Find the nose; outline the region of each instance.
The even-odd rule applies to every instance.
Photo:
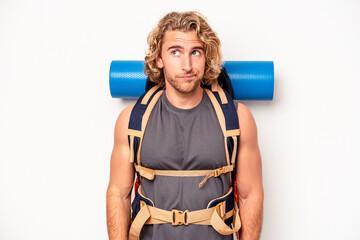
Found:
[[[183,58],[182,65],[183,70],[187,72],[190,72],[192,69],[192,64],[191,59],[189,55],[185,55]]]

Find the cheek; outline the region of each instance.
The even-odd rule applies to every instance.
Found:
[[[175,60],[177,59],[169,59],[166,63],[165,67],[167,68],[168,72],[171,72],[176,71],[179,65],[177,61]]]
[[[198,66],[202,68],[204,68],[206,64],[205,65],[206,60],[205,56],[201,56],[197,61],[198,62]]]
[[[200,68],[203,73],[204,73],[205,69],[205,64],[206,66],[205,61],[204,61],[200,64]]]

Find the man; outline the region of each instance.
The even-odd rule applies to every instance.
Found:
[[[221,70],[221,55],[220,42],[217,36],[200,13],[194,12],[172,13],[163,16],[156,28],[149,35],[148,40],[149,50],[145,58],[147,74],[151,81],[164,88],[150,115],[135,165],[142,181],[136,195],[142,199],[140,211],[131,224],[130,216],[131,194],[135,174],[134,165],[128,160],[134,158],[133,148],[129,147],[128,134],[129,121],[134,105],[126,107],[120,114],[115,126],[114,146],[111,158],[110,182],[107,191],[107,225],[110,240],[145,239],[232,239],[231,229],[224,225],[219,228],[213,219],[220,211],[209,207],[211,202],[228,195],[232,188],[231,172],[223,172],[221,176],[212,174],[206,181],[202,175],[187,175],[188,172],[201,172],[205,169],[214,169],[226,164],[226,158],[230,167],[228,152],[224,147],[224,139],[211,98],[211,92],[201,87],[214,84]],[[262,225],[263,190],[262,181],[261,158],[257,140],[257,130],[253,116],[246,106],[237,102],[236,110],[241,134],[232,161],[236,158],[236,185],[241,222],[240,239],[245,240],[259,239]],[[213,218],[200,220],[195,224],[188,224],[193,217],[192,212],[198,212],[200,217],[207,214],[211,209]],[[235,205],[234,211],[220,215],[224,221],[230,216],[234,220],[232,228],[239,227],[239,222],[235,222],[237,209]],[[155,210],[172,217],[168,221],[155,220]],[[146,177],[146,171],[156,169],[156,176]],[[183,173],[176,176],[170,174],[166,170],[173,170]],[[139,225],[140,219],[146,217]]]

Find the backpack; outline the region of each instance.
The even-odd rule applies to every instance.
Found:
[[[137,172],[137,179],[135,187],[135,198],[132,204],[132,223],[129,236],[131,240],[138,240],[143,224],[153,224],[170,223],[173,225],[187,225],[191,223],[195,224],[212,225],[217,232],[224,235],[232,234],[240,229],[241,225],[237,205],[235,199],[235,191],[236,189],[234,181],[236,165],[237,152],[240,134],[239,122],[237,112],[233,102],[234,94],[230,80],[224,67],[217,80],[213,82],[210,86],[202,86],[207,94],[215,110],[224,138],[224,143],[227,165],[213,170],[158,170],[145,167],[141,165],[141,154],[142,141],[150,115],[159,98],[164,90],[152,82],[148,79],[146,84],[145,93],[138,99],[131,112],[128,129],[128,138],[130,149],[130,162],[134,164],[135,171]],[[198,184],[200,189],[210,177],[217,177],[228,172],[230,179],[233,184],[228,193],[224,196],[210,203],[207,209],[200,210],[191,212],[178,210],[167,211],[162,209],[156,208],[153,202],[141,193],[141,179],[143,177],[149,180],[153,180],[156,175],[171,176],[204,176],[204,180]],[[230,227],[233,222],[233,229]]]

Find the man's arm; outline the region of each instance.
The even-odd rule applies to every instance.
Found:
[[[130,219],[131,191],[133,186],[134,176],[133,164],[129,163],[130,150],[127,137],[127,132],[130,114],[133,106],[129,106],[120,113],[115,126],[114,145],[111,157],[110,170],[110,179],[107,191],[107,226],[109,238],[111,240],[127,240],[130,224]]]
[[[237,108],[241,133],[240,138],[240,142],[237,161],[237,166],[236,179],[239,205],[240,215],[242,226],[240,232],[240,240],[259,240],[262,226],[263,199],[264,197],[262,182],[262,170],[261,157],[257,137],[257,130],[255,121],[249,109],[244,105],[239,103]]]

